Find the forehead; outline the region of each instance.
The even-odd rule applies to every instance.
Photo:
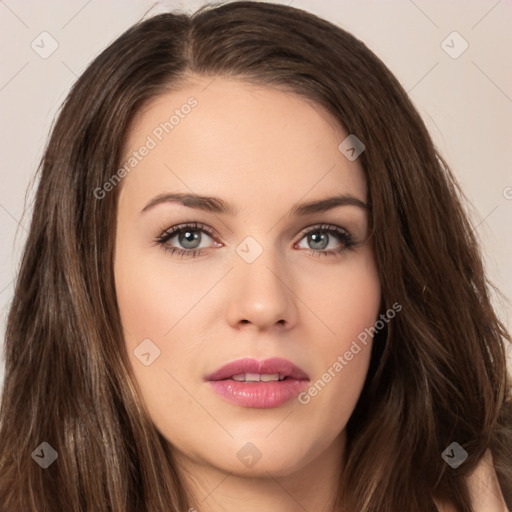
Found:
[[[152,148],[132,163],[126,180],[141,193],[144,188],[148,193],[161,192],[157,187],[178,188],[183,191],[225,196],[222,191],[231,190],[239,195],[244,192],[260,199],[292,194],[298,198],[311,193],[317,196],[337,190],[351,193],[366,201],[366,187],[363,170],[358,161],[349,161],[339,149],[339,145],[349,135],[342,126],[318,104],[299,95],[273,87],[252,84],[233,78],[195,78],[178,90],[168,92],[148,102],[133,120],[126,142],[123,164],[135,158],[133,154],[145,146]]]

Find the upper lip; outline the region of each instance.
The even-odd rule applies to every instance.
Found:
[[[309,380],[307,373],[291,362],[282,358],[276,357],[260,361],[250,358],[244,358],[233,361],[223,366],[204,378],[208,381],[216,381],[230,378],[236,375],[247,373],[258,374],[274,374],[278,373],[283,376],[299,380]]]

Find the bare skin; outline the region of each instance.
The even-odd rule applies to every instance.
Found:
[[[335,373],[332,366],[379,317],[381,289],[369,235],[369,212],[360,206],[345,205],[303,216],[287,216],[293,206],[342,194],[367,203],[367,189],[363,171],[357,159],[350,162],[337,147],[349,135],[317,106],[292,94],[231,79],[194,78],[187,86],[151,101],[136,118],[126,146],[126,161],[136,150],[139,160],[123,181],[119,199],[115,263],[116,290],[128,350],[141,395],[155,426],[176,449],[179,466],[196,499],[189,506],[202,512],[256,511],[293,512],[301,509],[332,512],[334,496],[343,467],[345,428],[359,397],[368,369],[372,338]],[[295,398],[278,407],[258,408],[235,405],[213,391],[204,377],[227,363],[245,356],[259,360],[281,356],[303,369],[314,384],[331,368],[330,381],[305,404]],[[219,197],[238,211],[234,214],[205,211],[166,201],[144,209],[156,197],[169,192]],[[200,228],[186,228],[200,240],[197,257],[190,257],[191,249],[177,233],[163,244],[155,241],[174,226],[197,222],[211,229],[210,234]],[[325,249],[313,244],[307,232],[321,236],[324,223],[351,234],[354,245],[332,233],[325,235]],[[142,364],[133,351],[146,339],[161,352],[149,365]],[[198,104],[192,109],[183,109],[175,126],[166,134],[157,128],[193,96]],[[249,467],[239,453],[243,448],[259,460]],[[156,144],[147,151],[138,149],[148,143],[148,135]],[[250,263],[242,256],[258,254]]]
[[[494,468],[492,455],[489,449],[485,456],[479,463],[474,471],[468,478],[468,485],[475,512],[510,512],[505,503]],[[457,510],[452,504],[448,503],[436,502],[439,512],[457,512]]]

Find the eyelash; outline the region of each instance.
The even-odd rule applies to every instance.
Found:
[[[213,239],[215,239],[213,232],[209,227],[201,223],[193,222],[174,226],[157,237],[155,241],[163,247],[165,251],[169,251],[171,255],[176,254],[180,257],[195,257],[200,256],[205,249],[182,249],[170,246],[166,243],[175,235],[185,231],[200,231],[205,233]],[[310,249],[309,252],[316,257],[325,256],[330,256],[339,257],[346,250],[352,249],[356,244],[354,236],[344,229],[334,225],[326,224],[322,224],[313,227],[302,233],[300,240],[312,233],[322,232],[331,235],[336,235],[343,245],[341,249],[331,250],[314,250]]]

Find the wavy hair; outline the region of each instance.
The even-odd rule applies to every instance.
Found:
[[[505,345],[512,340],[492,308],[490,297],[493,287],[484,274],[482,258],[464,203],[464,197],[403,88],[387,68],[360,40],[333,24],[297,8],[257,2],[240,1],[201,9],[192,15],[165,13],[136,23],[104,50],[84,71],[63,103],[38,169],[39,179],[33,215],[8,317],[5,344],[6,369],[0,414],[0,508],[5,511],[70,511],[153,512],[188,509],[193,503],[174,461],[172,447],[156,430],[138,393],[125,345],[115,293],[113,264],[118,188],[99,201],[92,192],[117,172],[130,123],[143,106],[163,93],[183,87],[191,76],[233,77],[295,93],[327,110],[347,132],[355,134],[367,147],[359,158],[367,179],[376,262],[379,270],[384,309],[398,301],[404,309],[375,339],[366,383],[347,427],[346,463],[339,487],[339,503],[359,512],[436,511],[435,499],[449,500],[461,512],[473,511],[466,479],[490,448],[505,501],[512,508],[512,417],[511,384],[506,366]],[[442,451],[455,440],[470,454],[464,464],[453,470],[441,458]],[[58,452],[58,461],[43,471],[30,455],[44,441]]]

